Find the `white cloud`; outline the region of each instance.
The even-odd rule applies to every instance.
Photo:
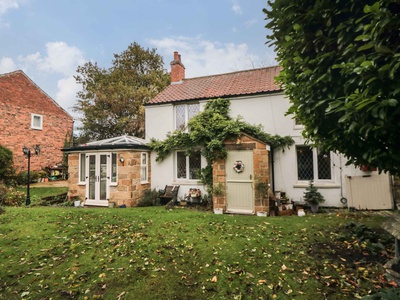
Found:
[[[258,23],[258,19],[252,19],[250,20],[249,20],[245,22],[245,26],[247,29]]]
[[[57,73],[66,76],[73,74],[76,70],[77,66],[86,63],[82,52],[77,48],[72,46],[68,46],[65,42],[50,42],[46,44],[46,56],[42,56],[39,52],[25,56],[26,57],[20,56],[18,57],[19,61],[23,64],[25,68],[29,69],[33,68],[44,72],[53,73]]]
[[[218,74],[254,68],[263,67],[262,62],[259,56],[250,52],[247,44],[243,43],[239,44],[229,43],[224,44],[205,40],[199,37],[194,38],[182,37],[177,37],[173,38],[166,38],[159,40],[149,40],[150,45],[156,47],[158,51],[164,58],[164,62],[168,67],[173,58],[173,52],[178,51],[182,56],[182,62],[185,66],[186,70],[186,78]]]
[[[72,109],[75,104],[76,100],[76,93],[81,90],[81,86],[77,84],[73,76],[72,76],[58,80],[57,85],[58,90],[56,95],[56,99],[55,99],[59,105],[60,105],[72,115],[76,114]]]
[[[232,7],[232,11],[237,15],[239,15],[243,13],[242,9],[240,5],[236,3],[234,3]]]
[[[62,74],[67,75],[74,73],[78,65],[86,63],[83,54],[78,48],[69,46],[64,42],[50,42],[46,44],[47,55],[39,66],[39,68],[45,70]]]
[[[14,0],[0,0],[0,15],[2,15],[6,13],[9,9],[18,9],[19,7],[18,1]]]
[[[5,73],[6,73],[17,70],[16,69],[16,66],[12,58],[6,57],[4,57],[0,59],[0,74]]]

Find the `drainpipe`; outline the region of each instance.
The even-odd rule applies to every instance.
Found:
[[[270,158],[271,164],[270,162],[271,167],[272,185],[271,185],[273,193],[275,194],[275,185],[274,168],[274,159],[273,150],[271,147],[270,154]]]

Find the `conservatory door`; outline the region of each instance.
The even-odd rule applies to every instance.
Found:
[[[86,179],[86,200],[85,205],[108,206],[108,192],[109,194],[108,188],[109,184],[108,182],[107,173],[109,161],[109,155],[105,153],[93,153],[91,154],[87,154],[86,159],[87,166],[86,167],[87,172]]]
[[[226,194],[227,212],[236,213],[250,214],[254,213],[253,176],[253,152],[246,150],[230,150],[228,153],[226,163]],[[238,166],[235,171],[234,166]]]

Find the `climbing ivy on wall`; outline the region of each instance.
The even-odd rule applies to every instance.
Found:
[[[294,143],[293,139],[289,136],[282,137],[277,135],[271,135],[263,131],[261,124],[257,126],[246,123],[240,116],[233,119],[229,115],[230,100],[218,98],[207,102],[204,110],[194,117],[188,122],[188,132],[178,130],[168,134],[166,139],[162,141],[152,139],[149,145],[151,149],[157,153],[156,161],[163,161],[173,150],[184,150],[188,156],[195,151],[201,151],[207,162],[207,166],[201,170],[201,182],[207,186],[208,192],[212,192],[212,165],[215,160],[227,158],[227,151],[223,143],[227,138],[237,138],[243,133],[247,133],[253,137],[271,145],[275,149],[288,147]]]

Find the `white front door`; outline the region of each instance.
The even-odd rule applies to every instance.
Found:
[[[90,153],[86,155],[86,168],[87,172],[86,177],[86,200],[85,205],[108,206],[109,190],[108,191],[109,183],[107,173],[108,167],[110,162],[109,155],[105,153]]]
[[[227,212],[250,214],[254,213],[254,200],[253,181],[254,177],[253,172],[253,151],[243,150],[230,150],[228,153],[226,163],[226,192]],[[241,163],[244,165],[243,172],[238,172],[233,169],[235,163]]]

